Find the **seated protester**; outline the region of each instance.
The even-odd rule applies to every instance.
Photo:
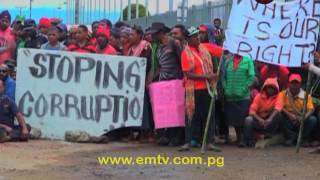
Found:
[[[281,92],[278,97],[275,108],[279,111],[281,111],[280,116],[285,131],[286,139],[285,145],[289,146],[295,144],[297,139],[298,135],[303,108],[303,103],[305,95],[305,91],[301,87],[302,77],[298,74],[292,74],[289,78],[289,84],[288,89]],[[310,141],[310,136],[314,128],[316,127],[317,121],[316,117],[312,116],[314,108],[312,98],[309,94],[308,98],[307,111],[305,118],[303,133],[303,145],[307,146]]]
[[[273,135],[278,132],[280,121],[276,116],[278,112],[274,108],[276,103],[279,92],[279,86],[276,78],[268,78],[265,82],[260,92],[254,99],[250,107],[249,111],[249,115],[246,119],[244,125],[244,138],[240,145],[243,147],[246,146],[253,147],[256,141],[254,138],[254,132],[258,132],[267,135]]]
[[[6,66],[7,64],[8,70],[8,74],[11,78],[15,80],[12,75],[13,74],[15,73],[16,65],[17,61],[16,63],[16,60],[12,59],[9,59],[5,61]]]
[[[99,26],[96,31],[96,36],[95,36],[97,41],[96,50],[97,53],[100,54],[113,55],[117,55],[117,53],[115,49],[109,44],[110,33],[110,29],[107,28],[102,26]]]
[[[26,123],[23,116],[18,110],[17,106],[13,100],[4,94],[5,85],[4,85],[3,81],[0,81],[0,134],[0,142],[9,141],[24,141],[28,140],[28,135],[30,131],[31,127],[28,125]],[[14,119],[15,117],[18,121],[19,125],[17,126],[14,125]]]
[[[5,86],[4,94],[13,100],[13,102],[15,102],[15,98],[16,82],[9,76],[8,71],[8,66],[4,64],[0,65],[0,80],[2,80],[4,82]]]
[[[289,73],[290,73],[288,68],[284,66],[281,66],[269,64],[263,64],[260,70],[260,75],[261,83],[263,84],[266,79],[269,78],[277,78],[279,83],[280,90],[281,90],[285,89],[287,84]]]
[[[84,53],[96,53],[96,48],[92,44],[89,38],[89,31],[86,25],[81,25],[77,28],[76,35],[76,42],[73,43],[68,46],[67,50],[70,51]]]
[[[41,46],[41,49],[52,50],[64,50],[67,48],[64,45],[59,42],[59,30],[55,27],[51,27],[48,31],[48,42],[46,43]]]

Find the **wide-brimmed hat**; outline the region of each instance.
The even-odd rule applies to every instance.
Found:
[[[152,24],[148,32],[146,33],[150,34],[154,34],[159,32],[163,32],[167,33],[170,32],[170,28],[164,25],[166,24],[159,22],[156,22],[152,23]]]

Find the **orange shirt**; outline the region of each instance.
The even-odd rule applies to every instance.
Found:
[[[272,97],[267,97],[265,93],[263,92],[255,96],[255,97],[250,107],[249,115],[251,115],[255,114],[261,117],[262,118],[267,118],[270,116],[274,109],[277,99],[278,96],[277,95]]]
[[[198,58],[201,58],[201,54],[200,54],[199,50],[193,47],[190,47],[191,52],[194,54],[194,73],[197,75],[204,75],[204,74],[201,62],[202,60]],[[218,57],[220,57],[222,53],[222,48],[218,46],[207,43],[203,43],[204,47],[210,52],[211,56]],[[186,50],[184,50],[181,55],[181,63],[183,72],[190,72],[191,70],[191,66],[190,66],[188,54]],[[205,89],[207,88],[206,81],[207,80],[194,80],[194,88],[198,90]]]

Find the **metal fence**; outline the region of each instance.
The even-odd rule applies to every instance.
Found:
[[[183,24],[187,26],[192,26],[190,25],[196,26],[200,25],[202,23],[206,23],[211,22],[215,18],[219,18],[222,20],[224,29],[226,27],[231,9],[232,4],[232,0],[218,0],[220,1],[209,2],[205,5],[197,6],[193,6],[187,10],[187,17],[185,22],[179,22],[178,19],[177,15],[177,11],[169,12],[157,15],[135,19],[133,19],[127,22],[128,24],[132,25],[136,24],[145,28],[149,26],[154,22],[163,22],[168,26],[172,27],[176,24]]]

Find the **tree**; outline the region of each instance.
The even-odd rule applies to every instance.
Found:
[[[139,4],[139,17],[144,17],[146,15],[146,11],[147,11],[145,7],[146,6],[144,6],[141,4]],[[135,19],[136,17],[136,4],[131,4],[131,19]],[[123,11],[123,20],[126,21],[128,20],[128,6],[124,8]],[[150,15],[149,11],[148,14]]]

